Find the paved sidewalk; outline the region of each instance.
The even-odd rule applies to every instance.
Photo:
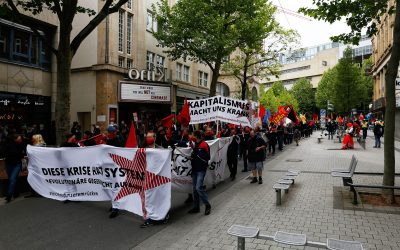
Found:
[[[307,234],[309,240],[324,241],[329,237],[345,240],[357,240],[363,243],[365,249],[400,249],[400,214],[391,214],[379,212],[370,212],[351,210],[334,209],[334,187],[342,187],[342,179],[330,177],[330,169],[334,167],[347,167],[353,154],[357,155],[359,162],[356,172],[383,172],[383,148],[379,149],[372,148],[373,138],[368,137],[365,150],[356,142],[356,150],[332,150],[342,147],[336,140],[327,140],[327,136],[319,145],[316,138],[320,132],[316,132],[311,138],[302,140],[299,147],[291,145],[285,148],[284,152],[266,161],[265,165],[264,184],[250,184],[248,179],[243,179],[224,192],[214,197],[211,201],[213,208],[210,216],[199,215],[186,215],[180,218],[156,234],[144,241],[133,249],[236,249],[237,243],[235,237],[229,236],[226,232],[231,225],[236,224],[259,227],[261,232],[272,234],[279,230],[290,232]],[[282,206],[276,207],[275,202],[275,192],[271,187],[284,173],[289,168],[305,171],[296,179],[296,183],[287,195],[283,195]],[[251,239],[246,241],[246,249],[316,249],[307,247],[291,247],[269,241]],[[370,184],[382,182],[382,175],[355,175],[354,182]],[[400,153],[396,151],[396,160],[400,161]],[[396,178],[396,183],[400,185],[400,178]]]

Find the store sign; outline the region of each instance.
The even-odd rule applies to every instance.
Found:
[[[400,90],[400,78],[396,78],[395,83],[395,88],[396,90]]]
[[[165,82],[165,70],[164,68],[156,67],[155,70],[139,70],[135,68],[129,70],[128,75],[129,79],[133,80],[150,81],[154,81]]]
[[[170,86],[147,85],[123,83],[120,83],[120,101],[132,101],[155,102],[171,102],[171,90]]]

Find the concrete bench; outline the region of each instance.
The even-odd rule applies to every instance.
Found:
[[[233,236],[238,237],[238,250],[245,250],[245,238],[253,238],[262,239],[268,241],[274,241],[283,244],[287,245],[300,246],[307,246],[335,250],[362,250],[364,249],[361,243],[356,241],[345,241],[336,239],[328,238],[326,242],[316,242],[307,240],[307,236],[304,234],[300,234],[284,232],[280,231],[276,232],[274,236],[269,235],[260,233],[258,228],[254,227],[249,227],[238,225],[232,225],[228,230],[228,234]]]
[[[354,166],[352,165],[354,164],[356,159],[355,155],[352,155],[352,158],[348,168],[335,168],[330,171],[333,172],[342,172],[347,173],[345,172],[349,173]]]
[[[322,134],[318,137],[317,136],[318,142],[319,143],[321,143],[322,139],[323,139]]]
[[[278,184],[280,183],[276,184],[272,187],[275,189],[276,193],[276,205],[281,205],[281,190],[285,190],[285,192],[289,189],[290,185],[284,184]]]
[[[334,177],[341,177],[343,181],[343,185],[346,186],[350,186],[351,191],[354,191],[354,188],[347,183],[353,183],[352,177],[353,177],[358,161],[359,160],[355,157],[354,156],[354,161],[351,167],[350,172],[331,172],[331,176]]]

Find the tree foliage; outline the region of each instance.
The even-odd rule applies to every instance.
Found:
[[[310,81],[304,78],[300,79],[295,82],[291,91],[293,95],[297,101],[299,106],[298,112],[303,113],[312,113],[315,106],[315,93],[313,89],[313,87]]]
[[[296,31],[283,29],[275,19],[274,15],[276,11],[276,7],[265,1],[257,15],[253,19],[253,23],[247,23],[251,26],[241,31],[245,31],[241,36],[242,43],[239,45],[238,49],[230,59],[230,60],[223,64],[223,71],[237,78],[241,84],[241,98],[244,99],[246,95],[245,91],[248,80],[256,78],[262,78],[271,75],[277,76],[279,71],[279,54],[291,46],[296,41],[297,35]]]
[[[371,100],[370,90],[372,82],[372,76],[365,76],[365,69],[360,67],[352,61],[352,52],[350,48],[347,48],[344,53],[344,57],[340,59],[338,64],[333,68],[325,72],[318,86],[316,96],[318,108],[326,108],[328,100],[334,104],[335,112],[344,114],[348,114],[352,108],[356,108],[361,109],[366,107]]]
[[[286,90],[282,83],[282,82],[279,81],[274,83],[271,87],[271,88],[266,91],[265,91],[264,87],[260,88],[260,101],[263,106],[267,109],[268,109],[272,112],[277,112],[278,108],[278,106],[281,106],[292,105],[295,110],[298,110],[299,105],[296,99],[292,93]]]
[[[176,60],[182,58],[185,60],[189,59],[195,61],[207,64],[213,72],[209,95],[213,96],[216,92],[216,86],[222,65],[224,60],[236,49],[244,46],[245,40],[252,46],[262,40],[262,37],[269,28],[272,15],[274,11],[274,7],[265,1],[261,0],[241,0],[219,1],[197,0],[181,0],[171,7],[167,0],[163,0],[152,8],[158,22],[158,31],[153,33],[160,45],[171,59]]]

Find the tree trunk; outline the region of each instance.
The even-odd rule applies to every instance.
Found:
[[[57,63],[57,94],[55,110],[56,132],[56,142],[58,146],[65,140],[65,136],[68,131],[69,133],[70,119],[70,85],[71,69],[72,53],[70,47],[70,36],[72,28],[71,23],[63,24],[60,19],[60,37],[58,50]]]
[[[218,81],[219,76],[220,74],[221,62],[216,62],[215,65],[214,69],[212,69],[212,78],[210,86],[210,97],[215,96],[216,94],[216,89]]]
[[[385,79],[385,88],[386,102],[385,119],[384,142],[384,166],[383,185],[394,186],[395,180],[395,162],[394,143],[395,121],[395,80],[397,76],[400,57],[400,1],[396,1],[396,12],[394,28],[393,35],[393,42],[390,60],[389,60],[386,74]],[[393,204],[395,202],[393,189],[388,191],[384,191],[384,194],[390,194],[390,200]]]
[[[241,89],[241,98],[242,100],[246,100],[246,96],[247,84],[247,66],[244,67],[243,77]]]

